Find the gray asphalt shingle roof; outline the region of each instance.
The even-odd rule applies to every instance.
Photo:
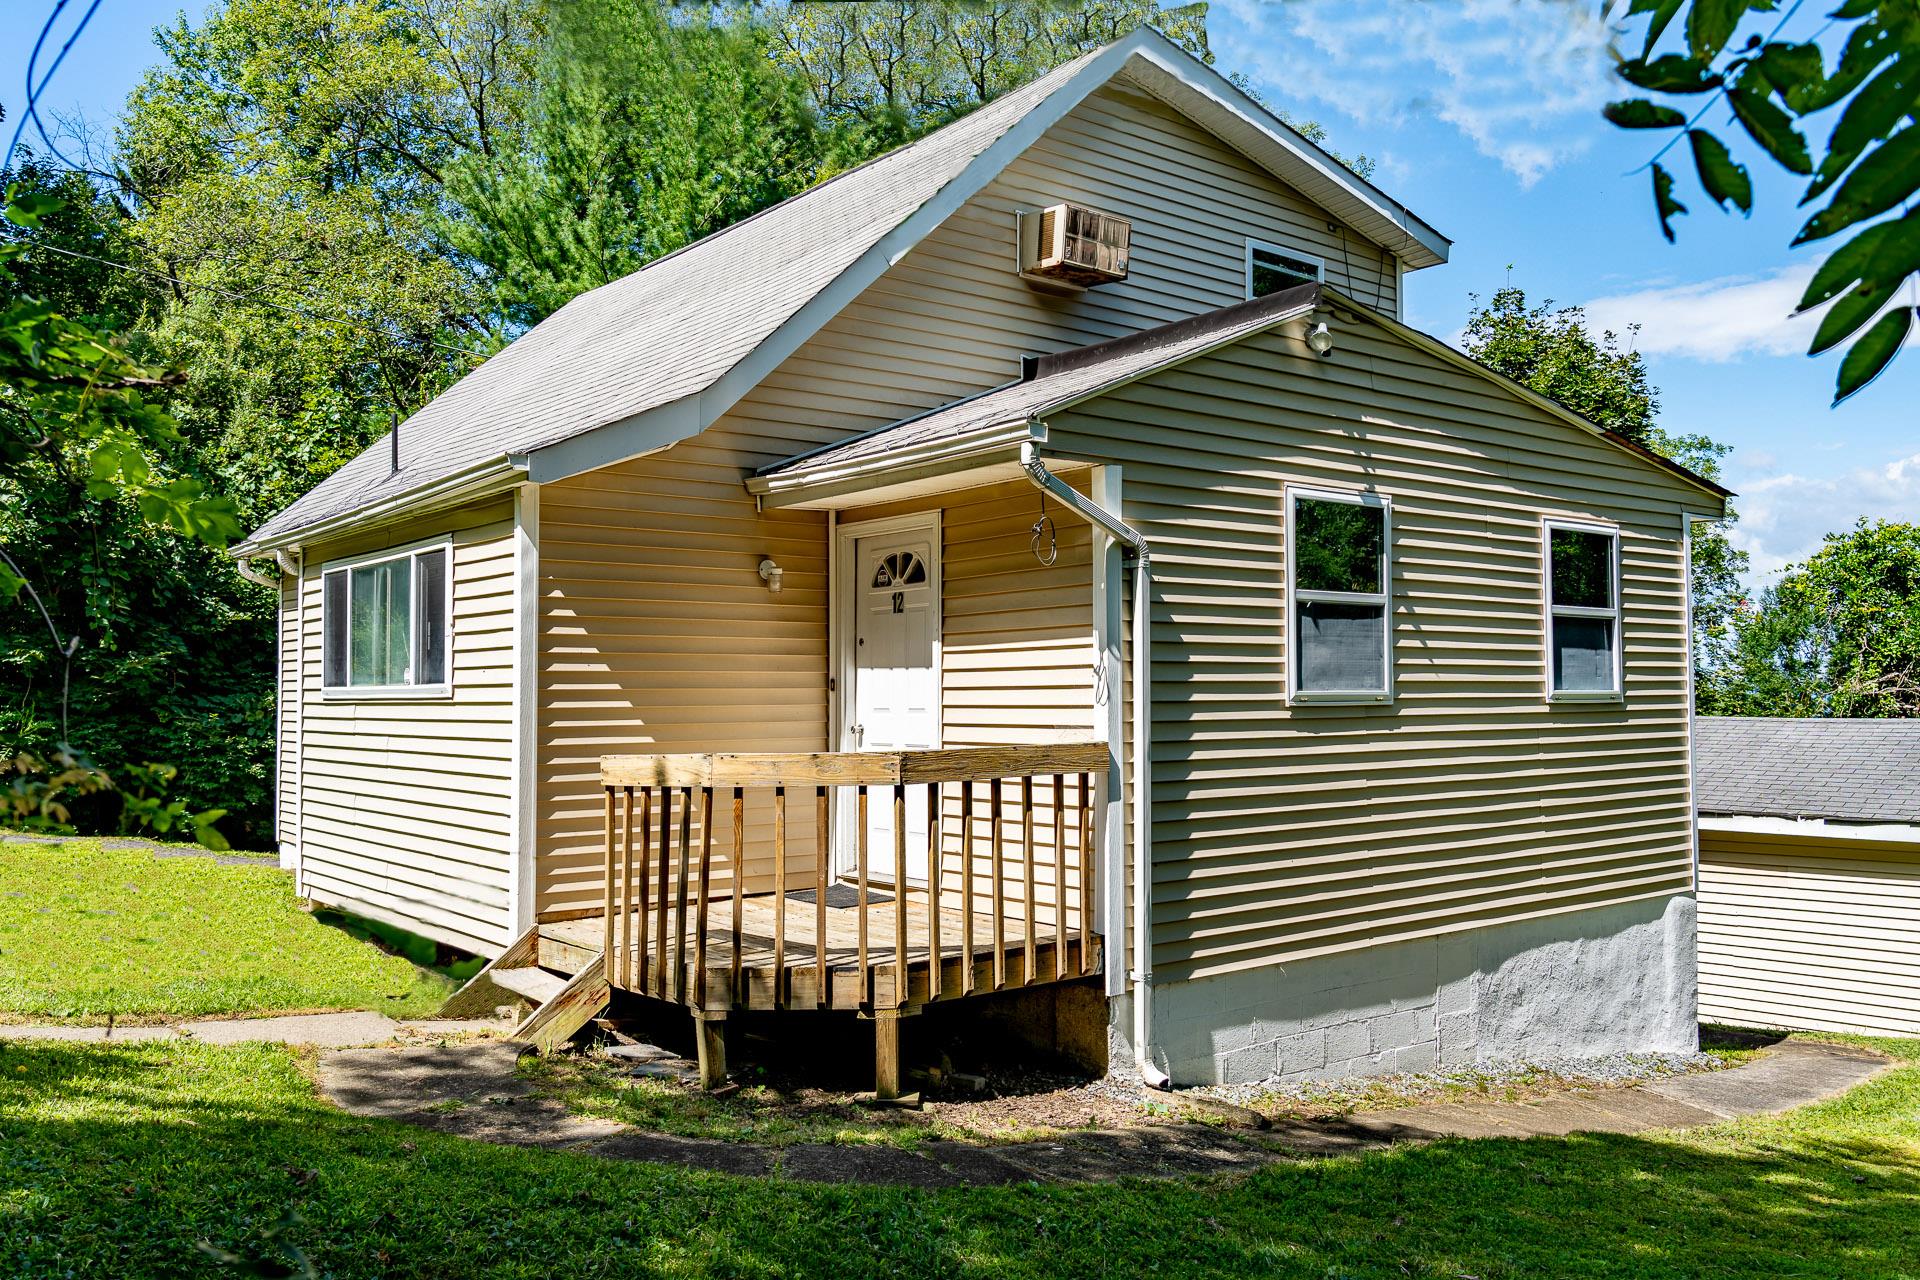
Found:
[[[437,397],[400,426],[401,468],[392,471],[387,439],[371,447],[256,530],[249,541],[267,540],[393,498],[444,478],[672,403],[710,386],[1103,50],[1096,50],[996,99],[956,122],[570,301]]]
[[[1697,807],[1702,814],[1834,819],[1851,822],[1920,823],[1920,720],[1699,717],[1695,724],[1694,768]]]
[[[771,476],[797,469],[838,468],[885,456],[910,446],[960,437],[972,431],[1022,422],[1158,369],[1232,342],[1311,310],[1323,292],[1319,284],[1306,284],[1112,340],[1037,358],[1032,378],[1003,385],[844,441],[763,467],[758,474]]]

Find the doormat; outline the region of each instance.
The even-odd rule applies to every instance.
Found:
[[[860,893],[858,885],[836,882],[829,885],[826,894],[826,904],[830,909],[852,908],[860,905]],[[811,905],[815,902],[816,889],[790,890],[785,896],[790,900]],[[868,905],[884,904],[893,901],[892,895],[869,888],[867,896]]]

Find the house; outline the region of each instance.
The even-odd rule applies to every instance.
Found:
[[[1696,791],[1700,845],[1698,881],[1701,1015],[1711,1020],[1746,1025],[1907,1036],[1920,1035],[1920,720],[1701,717],[1696,724]]]
[[[580,1025],[615,992],[692,1009],[710,1076],[719,1075],[729,1012],[810,1009],[872,1020],[880,1091],[896,1089],[902,1020],[929,1006],[1017,989],[1095,1009],[1114,1064],[1160,1082],[1362,1073],[1543,1054],[1689,1049],[1695,1042],[1686,536],[1690,519],[1721,516],[1726,491],[1495,375],[1401,320],[1402,274],[1445,262],[1449,241],[1164,38],[1146,29],[1061,67],[945,128],[570,302],[253,534],[236,554],[277,563],[282,590],[279,815],[303,894],[495,957],[489,981],[542,1002],[522,1033],[543,1044]]]

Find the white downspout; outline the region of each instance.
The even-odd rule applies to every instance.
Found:
[[[1154,1063],[1151,1008],[1151,884],[1151,715],[1150,548],[1147,538],[1115,514],[1073,489],[1048,470],[1032,442],[1021,445],[1021,464],[1030,482],[1090,523],[1134,550],[1133,674],[1133,782],[1134,798],[1132,951],[1135,962],[1130,974],[1136,1064],[1144,1082],[1155,1089],[1171,1088],[1171,1078]]]

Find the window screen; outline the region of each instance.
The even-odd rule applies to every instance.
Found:
[[[1377,500],[1351,500],[1294,495],[1291,521],[1293,665],[1296,694],[1346,694],[1373,697],[1386,695],[1389,687],[1387,508]]]
[[[1296,255],[1272,247],[1255,244],[1249,246],[1247,290],[1249,298],[1257,298],[1305,283],[1318,282],[1321,278],[1321,265],[1312,259]]]
[[[1619,603],[1617,573],[1617,535],[1610,531],[1548,526],[1547,534],[1549,606],[1548,641],[1551,691],[1556,694],[1610,694],[1618,692]]]
[[[323,684],[328,688],[386,689],[446,685],[448,678],[447,549],[443,546],[326,571],[323,580],[322,610],[323,648]]]

